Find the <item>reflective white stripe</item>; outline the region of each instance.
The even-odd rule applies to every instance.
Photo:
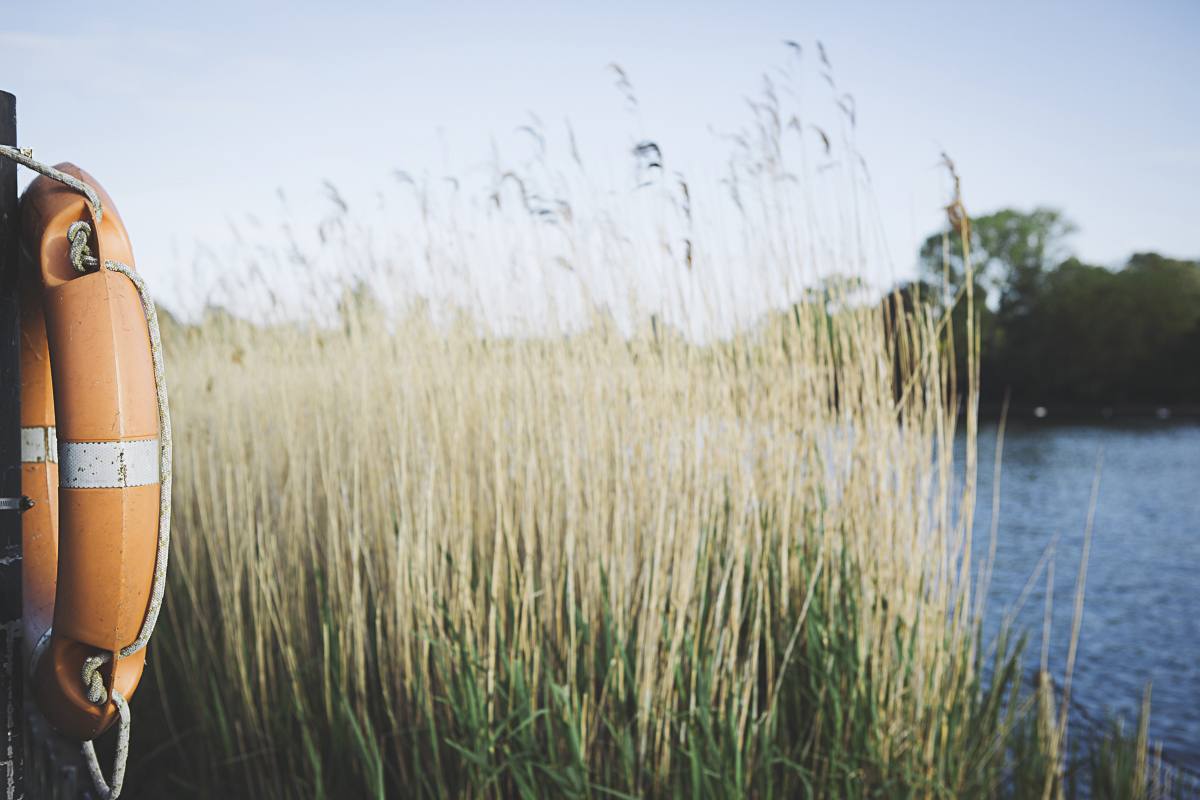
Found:
[[[107,488],[130,487],[159,483],[159,439],[107,442],[59,442],[59,465],[60,487],[71,488]]]
[[[47,427],[22,427],[21,432],[21,463],[39,463],[48,461],[53,463],[58,461],[56,427],[51,426]]]

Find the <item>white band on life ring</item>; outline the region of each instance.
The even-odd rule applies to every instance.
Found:
[[[109,442],[60,442],[58,447],[60,488],[117,488],[132,487],[159,483],[159,438],[141,440]]]
[[[58,461],[58,444],[55,425],[47,427],[21,427],[21,463],[38,463],[49,462],[53,463]]]

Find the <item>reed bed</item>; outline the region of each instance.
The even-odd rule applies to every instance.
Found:
[[[825,232],[805,190],[781,188],[780,114],[759,127],[767,156],[756,163],[762,212],[754,212],[742,186],[742,263],[805,276],[731,330],[702,336],[635,308],[623,319],[595,301],[570,325],[504,332],[466,311],[447,316],[429,302],[383,308],[369,287],[344,280],[335,319],[254,323],[214,310],[194,324],[165,326],[176,449],[174,538],[168,603],[135,710],[131,790],[205,797],[607,798],[1060,797],[1071,791],[1065,716],[1049,682],[1030,692],[1023,684],[1020,648],[1007,631],[994,643],[979,635],[987,550],[971,527],[975,490],[976,375],[961,398],[945,316],[935,308],[868,299],[818,274],[858,275],[857,247],[823,247],[857,222]],[[632,273],[659,263],[662,251],[609,237]],[[689,239],[683,271],[722,259]],[[1144,763],[1121,783],[1131,797],[1147,796]],[[966,464],[955,464],[953,443],[958,426],[966,427]],[[513,253],[553,261],[554,253],[523,242]]]
[[[957,481],[951,455],[956,423],[936,319],[865,304],[829,314],[824,303],[797,304],[728,339],[702,345],[649,320],[629,337],[599,311],[583,333],[531,338],[486,336],[466,317],[443,327],[420,308],[391,320],[363,293],[346,295],[341,327],[258,326],[223,315],[172,333],[169,345],[177,449],[175,538],[168,620],[155,643],[150,678],[160,692],[135,745],[147,777],[202,796],[559,797],[1022,796],[1033,784],[1062,788],[1061,722],[1052,690],[1023,691],[1018,648],[979,640],[970,521],[955,511],[971,504],[972,481]]]
[[[932,321],[913,317],[891,325],[876,306],[827,313],[823,304],[798,304],[727,340],[697,346],[673,330],[647,325],[628,338],[600,314],[582,334],[549,338],[489,338],[464,319],[443,330],[418,309],[389,327],[364,294],[347,297],[340,329],[260,328],[231,319],[213,319],[174,342],[174,407],[178,430],[177,547],[167,659],[195,692],[189,712],[224,735],[206,745],[253,794],[305,792],[342,796],[352,784],[385,794],[474,797],[550,794],[660,796],[781,796],[796,791],[851,793],[893,785],[939,787],[955,796],[991,793],[1005,751],[996,726],[1011,702],[983,685],[970,605],[970,523],[953,512],[962,499],[949,454],[954,431]]]

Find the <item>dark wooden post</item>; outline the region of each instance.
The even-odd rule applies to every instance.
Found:
[[[0,719],[4,722],[6,734],[0,755],[4,768],[2,777],[6,798],[25,798],[23,687],[21,673],[22,573],[22,507],[20,448],[20,380],[17,266],[17,238],[19,231],[17,212],[17,164],[8,159],[0,157],[0,622],[4,630],[0,642]],[[16,98],[0,90],[0,144],[16,147]]]

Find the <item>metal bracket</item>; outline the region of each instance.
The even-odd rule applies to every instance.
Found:
[[[32,508],[36,502],[27,496],[23,495],[18,498],[0,498],[0,511],[16,511],[23,513]]]

